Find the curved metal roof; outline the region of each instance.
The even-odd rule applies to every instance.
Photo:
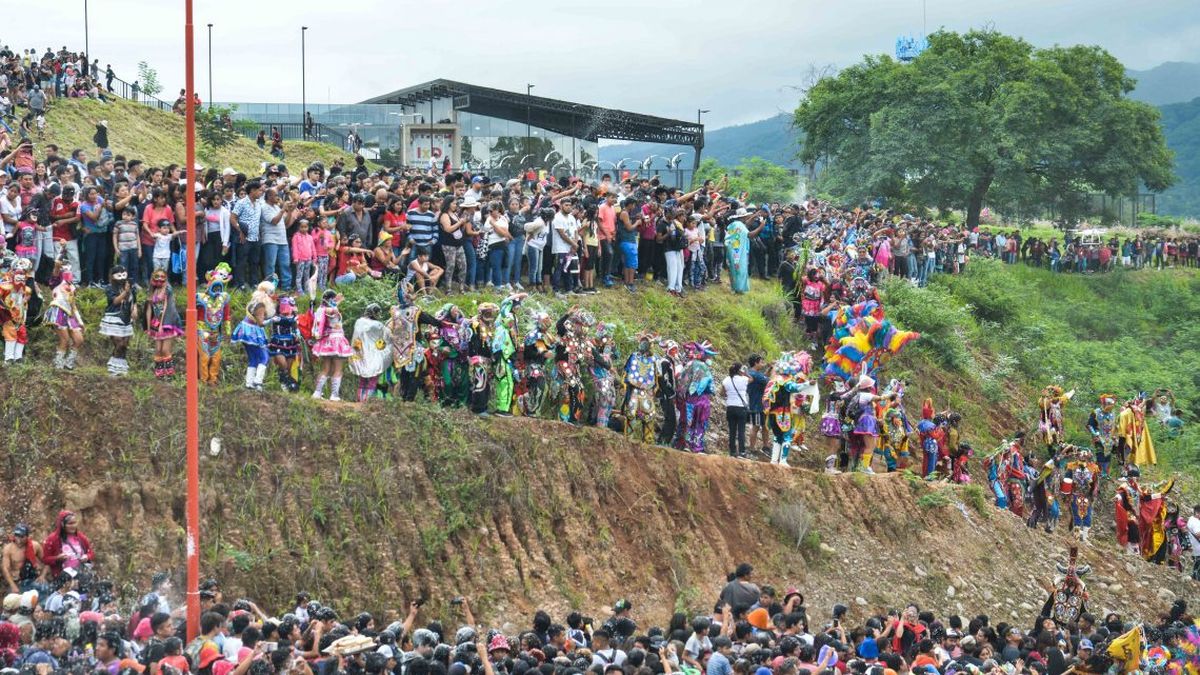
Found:
[[[561,134],[591,141],[601,138],[619,140],[653,142],[703,147],[703,124],[640,114],[484,87],[443,79],[439,79],[365,100],[363,104],[393,104],[415,106],[442,98],[452,98],[456,109],[511,121],[528,122],[534,126]]]

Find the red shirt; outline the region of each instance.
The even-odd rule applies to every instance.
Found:
[[[78,202],[65,203],[61,197],[56,197],[52,202],[50,215],[53,223],[52,230],[52,234],[54,238],[66,241],[70,241],[75,239],[73,229],[74,225],[61,224],[59,219],[66,218],[77,214],[79,206]]]

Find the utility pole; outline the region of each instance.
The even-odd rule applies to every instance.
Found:
[[[307,119],[306,96],[306,66],[305,43],[305,37],[308,26],[302,26],[302,118],[301,122],[302,128],[302,138],[307,139]]]
[[[212,22],[207,24],[208,34],[208,91],[209,109],[211,110],[213,106],[213,89],[212,58],[212,30],[213,26]]]

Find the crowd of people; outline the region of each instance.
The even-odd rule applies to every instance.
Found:
[[[468,598],[456,596],[444,603],[450,622],[422,616],[424,600],[412,601],[404,614],[339,611],[302,592],[273,615],[248,598],[226,599],[221,583],[213,578],[200,583],[198,634],[187,640],[183,607],[169,571],[153,574],[147,594],[128,598],[115,596],[113,583],[103,579],[75,514],[63,511],[50,535],[39,546],[23,523],[14,527],[2,559],[7,592],[0,615],[0,672],[27,675],[87,674],[310,675],[468,675],[472,673],[523,675],[917,675],[1064,675],[1068,673],[1178,673],[1195,663],[1200,635],[1182,600],[1161,616],[1125,617],[1115,611],[1093,615],[1084,579],[1089,571],[1073,550],[1045,583],[1041,609],[1026,627],[986,616],[937,615],[914,604],[889,610],[851,612],[842,603],[825,610],[807,604],[802,590],[756,585],[753,566],[743,563],[729,574],[710,611],[674,615],[666,626],[642,625],[633,602],[619,598],[596,619],[574,610],[558,621],[539,609],[525,629],[505,621],[506,631],[477,621]]]

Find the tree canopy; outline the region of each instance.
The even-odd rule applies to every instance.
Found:
[[[1098,46],[1035,48],[1025,41],[986,29],[960,34],[943,31],[929,36],[929,48],[907,65],[885,56],[866,56],[863,61],[813,85],[795,113],[796,123],[806,132],[801,159],[825,164],[820,189],[853,200],[877,197],[917,202],[932,207],[965,209],[969,226],[976,225],[984,202],[1000,210],[1054,207],[1069,221],[1077,216],[1089,191],[1127,197],[1145,188],[1158,192],[1173,184],[1173,157],[1164,140],[1156,108],[1126,98],[1135,84],[1119,61]]]
[[[693,187],[698,187],[706,180],[719,181],[723,175],[729,175],[729,187],[727,192],[731,194],[746,193],[749,200],[753,202],[784,202],[791,199],[797,188],[797,177],[787,168],[758,157],[749,157],[730,169],[723,167],[713,158],[703,159],[693,179]]]

